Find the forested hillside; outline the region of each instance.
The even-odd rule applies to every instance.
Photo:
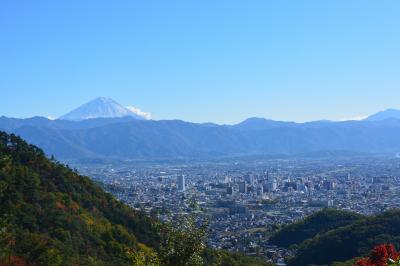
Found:
[[[274,235],[270,238],[270,242],[276,245],[284,247],[288,247],[292,245],[301,243],[307,239],[311,238],[317,235],[336,228],[350,224],[365,217],[353,212],[343,211],[332,209],[325,209],[309,216],[302,220],[284,227],[280,230]]]
[[[365,218],[343,227],[339,227],[304,242],[299,246],[297,254],[295,258],[289,265],[306,265],[311,263],[320,264],[326,264],[335,261],[345,261],[355,257],[367,255],[373,247],[380,244],[391,243],[398,247],[400,244],[400,210],[394,210],[385,212],[379,215]]]
[[[145,216],[138,213],[116,200],[112,196],[93,184],[88,178],[82,176],[53,160],[48,160],[40,149],[27,144],[18,137],[1,133],[0,138],[0,206],[2,222],[6,232],[2,232],[2,243],[3,258],[15,257],[28,262],[40,265],[57,265],[61,262],[66,265],[78,264],[83,265],[97,264],[112,265],[123,265],[130,261],[130,252],[149,247],[156,248],[158,241],[157,233],[152,227],[152,221]]]
[[[329,265],[335,262],[344,262],[362,256],[366,256],[373,247],[380,244],[392,243],[398,248],[400,245],[400,210],[390,210],[378,215],[369,217],[343,211],[333,210],[323,210],[303,220],[283,228],[274,235],[270,240],[274,243],[283,246],[290,246],[295,252],[295,256],[289,261],[289,265],[298,266],[314,264],[321,265]]]
[[[260,260],[246,257],[240,254],[233,254],[205,249],[204,242],[204,232],[192,226],[182,232],[178,229],[166,230],[171,226],[159,224],[141,213],[135,211],[98,187],[87,177],[82,176],[52,159],[47,159],[42,150],[28,144],[18,137],[0,131],[0,265],[108,265],[248,265],[267,265]],[[199,237],[197,230],[203,234]]]

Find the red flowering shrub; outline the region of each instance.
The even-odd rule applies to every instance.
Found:
[[[389,258],[391,260],[397,261],[396,260],[400,259],[400,253],[396,252],[395,248],[394,248],[393,244],[383,244],[375,247],[368,258],[364,258],[357,261],[355,265],[356,266],[387,266],[389,262]]]

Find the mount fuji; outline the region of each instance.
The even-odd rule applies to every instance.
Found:
[[[140,120],[146,120],[150,118],[150,114],[140,111],[140,109],[132,107],[125,107],[110,98],[104,97],[99,97],[83,105],[58,118],[61,120],[67,120],[78,121],[90,119],[103,118],[116,118],[129,117]]]

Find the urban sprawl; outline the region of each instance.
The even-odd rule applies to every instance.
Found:
[[[130,162],[97,166],[77,165],[79,171],[102,183],[107,190],[132,207],[143,210],[149,214],[163,221],[173,220],[183,215],[194,215],[197,219],[209,221],[209,245],[215,248],[244,252],[250,255],[262,256],[278,265],[284,265],[284,258],[289,251],[269,244],[268,238],[280,226],[294,222],[323,208],[330,207],[353,211],[367,215],[380,212],[400,205],[400,158],[381,157],[368,158],[322,159],[271,160],[267,159],[241,160],[231,160],[209,163],[168,163],[151,164]]]

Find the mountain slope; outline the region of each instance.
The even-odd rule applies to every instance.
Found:
[[[360,220],[350,225],[331,230],[300,245],[296,256],[290,265],[306,265],[311,263],[320,264],[326,264],[335,261],[345,261],[355,257],[367,255],[370,250],[376,245],[386,243],[392,243],[399,247],[400,243],[400,211],[396,210],[383,213],[379,215]]]
[[[3,227],[8,229],[0,233],[0,247],[4,252],[8,247],[7,255],[8,259],[17,258],[23,261],[40,265],[127,265],[130,261],[129,250],[139,250],[144,248],[143,243],[150,247],[157,247],[158,236],[152,227],[152,221],[142,214],[134,211],[97,187],[86,177],[81,176],[60,164],[46,159],[42,151],[14,136],[0,133],[0,216]]]
[[[285,228],[274,237],[274,243],[285,245],[295,244],[295,257],[289,261],[289,265],[297,266],[314,265],[331,265],[334,261],[343,262],[358,257],[367,255],[370,250],[376,245],[386,243],[392,243],[399,248],[400,244],[400,210],[391,210],[378,215],[367,217],[340,211],[329,211],[329,215],[325,210],[311,216],[303,221],[297,222]],[[291,234],[295,239],[291,239]]]
[[[372,115],[365,119],[368,121],[379,121],[389,119],[400,119],[400,110],[394,109],[389,109],[382,111]]]
[[[144,117],[121,105],[115,101],[109,98],[103,97],[99,97],[60,117],[59,120],[72,120],[76,121],[89,119],[102,118],[111,118],[132,117],[141,120],[145,119]]]
[[[284,227],[270,238],[270,242],[273,244],[284,247],[288,247],[294,244],[298,244],[304,241],[317,235],[318,234],[322,234],[330,230],[343,226],[348,225],[365,217],[362,216],[353,212],[343,211],[332,209],[325,209],[315,213],[307,217],[303,220],[289,225]]]

